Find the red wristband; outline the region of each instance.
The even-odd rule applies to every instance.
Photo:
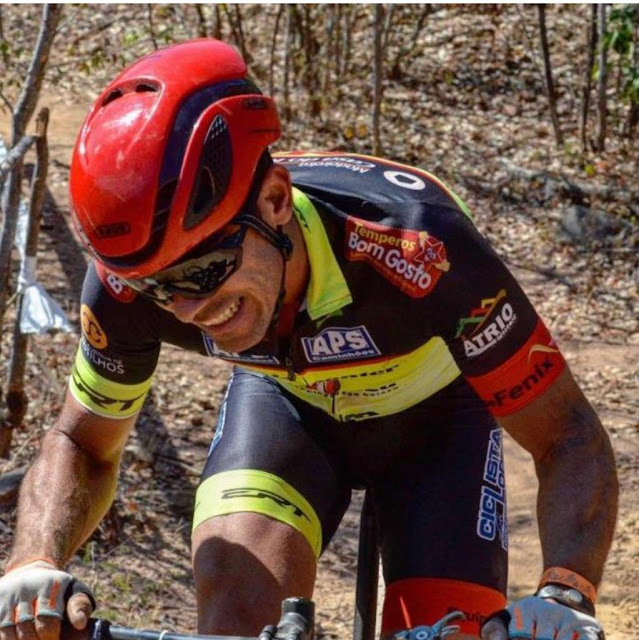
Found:
[[[558,584],[574,588],[586,596],[593,604],[596,602],[597,594],[595,586],[585,578],[571,570],[560,567],[552,567],[545,570],[539,582],[538,590],[545,585],[551,583]]]

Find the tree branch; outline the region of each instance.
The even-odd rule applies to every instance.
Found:
[[[52,4],[44,5],[40,30],[30,65],[26,76],[24,85],[16,106],[13,120],[12,145],[16,144],[24,135],[28,123],[34,112],[44,76],[44,72],[55,35],[56,28],[62,13],[62,5]]]

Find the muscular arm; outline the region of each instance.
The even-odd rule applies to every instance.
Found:
[[[18,518],[15,541],[8,565],[13,566],[35,557],[49,557],[59,566],[64,566],[78,547],[88,538],[108,509],[113,500],[122,450],[135,421],[135,417],[119,420],[104,418],[91,413],[82,406],[68,393],[64,408],[56,425],[45,436],[40,453],[23,481],[18,507]]]
[[[537,509],[544,568],[558,566],[574,570],[596,585],[600,582],[606,557],[611,544],[617,512],[618,487],[613,452],[607,435],[594,411],[567,368],[548,390],[533,402],[515,414],[499,419],[502,425],[533,457],[539,482]]]

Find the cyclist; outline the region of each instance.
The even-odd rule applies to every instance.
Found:
[[[312,595],[317,563],[346,510],[352,488],[368,487],[375,501],[386,586],[382,634],[434,621],[453,608],[467,612],[463,633],[479,635],[482,622],[486,638],[519,637],[595,638],[600,629],[593,608],[615,521],[617,484],[609,440],[551,337],[522,290],[475,227],[464,202],[434,175],[396,162],[348,153],[282,153],[273,159],[267,148],[281,136],[274,103],[254,86],[238,53],[220,41],[201,39],[158,50],[127,68],[99,95],[80,132],[71,162],[70,197],[77,230],[93,256],[82,293],[82,336],[62,414],[25,479],[20,498],[15,543],[0,588],[0,640],[27,638],[56,639],[64,606],[76,628],[83,628],[92,605],[86,594],[63,594],[73,578],[63,569],[75,551],[90,535],[112,502],[122,451],[149,388],[162,341],[235,363],[196,498],[192,542],[200,632],[251,635],[276,617],[283,597]],[[544,567],[538,592],[505,608],[507,537],[501,426],[533,455],[539,480],[538,511]]]

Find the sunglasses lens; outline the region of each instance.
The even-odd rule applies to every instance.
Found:
[[[147,278],[139,279],[122,279],[128,286],[159,303],[171,302],[171,297],[175,294],[187,297],[203,297],[211,294],[225,282],[240,266],[242,251],[241,247],[247,228],[242,225],[238,230],[223,237],[221,241],[219,236],[214,236],[215,248],[210,247],[208,243],[188,253],[181,262]]]
[[[194,296],[211,294],[239,267],[241,249],[221,249],[181,264],[157,276],[159,285],[165,287],[170,292]]]

